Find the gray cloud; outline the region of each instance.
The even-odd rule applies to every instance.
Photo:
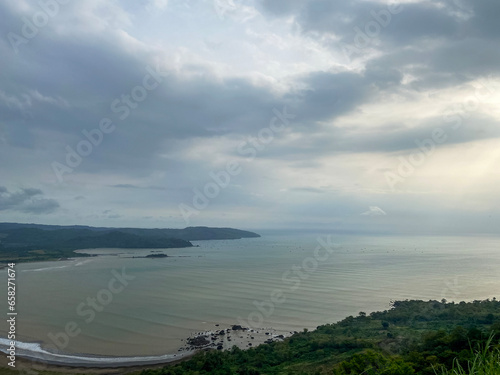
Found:
[[[266,11],[275,16],[294,16],[295,20],[304,32],[311,31],[334,34],[346,43],[352,43],[356,33],[355,26],[364,31],[367,24],[375,19],[373,13],[380,15],[389,9],[386,4],[375,1],[366,1],[356,0],[347,2],[343,1],[319,0],[294,1],[290,2],[285,0],[264,0],[261,4]],[[450,12],[448,8],[440,4],[423,2],[399,4],[395,2],[395,12],[387,20],[387,26],[384,21],[381,25],[383,31],[379,33],[378,37],[393,44],[407,44],[423,38],[451,36],[456,33],[460,25],[459,19]]]
[[[5,37],[0,39],[3,66],[0,75],[0,158],[10,161],[0,163],[0,173],[14,186],[44,186],[44,192],[67,203],[74,217],[95,217],[106,220],[127,218],[119,208],[131,201],[129,214],[134,217],[175,217],[178,204],[192,200],[194,187],[202,189],[212,171],[222,170],[229,158],[241,158],[236,146],[269,125],[274,109],[286,106],[296,117],[275,140],[258,153],[256,162],[243,164],[243,172],[211,203],[212,215],[199,220],[209,220],[223,212],[264,212],[272,206],[279,216],[307,212],[314,217],[339,220],[348,216],[368,220],[360,215],[375,200],[397,218],[394,208],[408,201],[408,196],[372,197],[373,191],[381,191],[375,180],[364,181],[372,159],[359,156],[370,152],[374,159],[412,152],[416,140],[427,139],[438,126],[449,135],[446,147],[500,138],[497,115],[485,107],[468,113],[459,130],[443,118],[443,109],[428,99],[436,92],[439,100],[461,104],[457,92],[469,83],[498,74],[500,26],[496,19],[500,5],[496,0],[450,0],[406,3],[368,46],[347,63],[341,45],[354,43],[357,27],[362,28],[387,6],[377,1],[303,0],[257,0],[257,9],[273,23],[256,16],[246,23],[227,14],[223,23],[214,12],[212,4],[190,2],[190,9],[177,14],[177,4],[154,17],[146,16],[145,3],[132,5],[118,1],[107,4],[90,1],[69,4],[16,54]],[[81,131],[97,128],[102,117],[110,117],[117,128],[103,139],[62,184],[58,184],[50,165],[54,161],[65,163],[67,151],[86,138]],[[47,213],[56,210],[59,202],[45,198],[41,190],[27,189],[12,192],[0,186],[0,209],[18,213]],[[122,120],[110,105],[141,84],[149,65],[167,72],[161,83]],[[38,4],[31,2],[32,8],[0,3],[0,35],[20,30],[23,16],[30,17]],[[357,161],[352,170],[341,171],[338,159],[344,157]],[[414,112],[393,111],[399,99],[403,106],[422,103]],[[331,182],[326,167],[343,174],[338,186]],[[296,176],[308,176],[296,186]],[[427,114],[418,118],[420,109]]]
[[[131,184],[116,184],[114,185],[109,185],[109,187],[123,189],[134,189],[149,190],[153,190],[166,191],[173,190],[167,187],[157,186],[142,186]]]
[[[398,13],[391,15],[388,23],[381,26],[375,38],[368,37],[369,47],[360,49],[355,39],[360,30],[366,33],[366,26],[375,21],[381,23],[372,15],[387,11],[387,6],[379,2],[371,1],[349,1],[311,0],[294,2],[263,0],[260,5],[271,17],[292,16],[299,28],[313,38],[311,31],[317,33],[317,38],[326,46],[335,50],[342,50],[346,46],[358,47],[360,51],[352,54],[351,58],[356,59],[367,56],[368,51],[375,49],[379,54],[367,64],[366,74],[371,75],[373,70],[416,74],[418,80],[437,86],[444,83],[453,84],[460,82],[466,82],[477,77],[499,72],[498,59],[498,50],[495,46],[500,38],[500,29],[494,15],[500,13],[500,3],[493,0],[482,1],[462,0],[448,0],[436,2],[420,2],[399,4]],[[325,35],[334,36],[334,41],[329,38],[323,39]]]
[[[288,190],[301,193],[306,193],[321,194],[325,193],[325,191],[324,189],[309,187],[295,187]]]
[[[43,193],[41,190],[32,188],[23,188],[18,191],[14,192],[9,191],[6,187],[0,186],[0,210],[8,210],[34,214],[47,214],[53,212],[59,208],[59,204],[56,200],[43,198]]]
[[[181,78],[173,72],[122,122],[110,108],[112,102],[141,82],[147,65],[152,63],[152,52],[147,52],[140,58],[127,52],[117,43],[115,34],[102,36],[98,44],[82,37],[78,41],[55,34],[53,38],[39,38],[44,45],[37,57],[23,66],[9,65],[9,74],[0,78],[5,87],[10,88],[8,95],[19,104],[14,108],[4,108],[11,118],[4,137],[10,146],[30,149],[51,145],[51,151],[46,161],[47,169],[52,161],[64,161],[67,146],[74,148],[83,137],[80,131],[97,127],[101,117],[111,117],[118,129],[106,137],[102,147],[97,148],[79,167],[80,172],[132,174],[145,177],[162,164],[167,168],[175,168],[171,161],[160,158],[161,154],[179,147],[178,141],[195,137],[212,138],[230,134],[244,136],[257,131],[268,123],[272,108],[287,105],[300,115],[300,119],[292,124],[292,130],[301,133],[321,132],[318,122],[334,119],[379,96],[382,90],[395,91],[400,86],[403,72],[414,73],[418,77],[412,86],[423,89],[439,81],[435,75],[450,75],[450,69],[456,76],[450,84],[468,80],[471,75],[496,70],[497,51],[485,41],[483,45],[462,39],[454,41],[458,28],[460,20],[445,7],[439,8],[433,5],[415,3],[404,5],[404,11],[394,16],[384,35],[400,38],[400,44],[431,37],[448,38],[452,43],[444,49],[437,49],[423,58],[417,48],[396,49],[368,63],[364,72],[313,72],[295,78],[297,85],[304,88],[279,96],[271,92],[270,87],[257,86],[242,78],[213,79],[208,68],[192,63],[186,71],[197,72],[192,78]],[[296,14],[296,20],[304,29],[337,33],[347,42],[353,33],[353,26],[366,23],[371,16],[370,10],[381,10],[381,4],[374,2],[336,2],[315,0],[302,2],[263,2],[263,6],[270,12],[277,15]],[[343,141],[350,134],[336,134],[335,129],[327,138],[334,138],[341,143],[329,148],[333,151],[348,150],[350,143],[355,145],[350,151],[357,151],[366,144],[378,144],[377,140],[363,141],[363,135],[352,134],[360,141]],[[408,67],[416,61],[425,64],[424,68]],[[474,53],[463,53],[469,48],[475,48]],[[31,115],[22,115],[18,106]],[[56,64],[43,64],[48,58]],[[13,82],[11,75],[20,77]],[[405,138],[414,137],[410,131]],[[405,132],[404,125],[398,132]],[[393,137],[382,134],[385,139]],[[491,66],[485,70],[486,62]]]

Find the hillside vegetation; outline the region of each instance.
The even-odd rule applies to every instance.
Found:
[[[338,323],[319,326],[315,331],[297,333],[281,342],[274,342],[243,351],[235,347],[229,351],[210,351],[198,353],[195,357],[178,365],[157,370],[145,370],[140,375],[221,374],[321,374],[344,375],[352,374],[375,375],[399,375],[420,374],[424,375],[447,374],[500,374],[500,367],[497,344],[500,333],[500,302],[494,300],[454,303],[409,300],[394,302],[391,309],[381,312],[374,312],[368,315],[362,312],[356,317],[348,317]],[[496,334],[491,340],[491,333]]]

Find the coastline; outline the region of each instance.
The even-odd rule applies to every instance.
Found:
[[[237,325],[215,324],[214,329],[207,331],[194,332],[190,337],[181,340],[183,345],[176,351],[158,355],[122,356],[104,356],[93,354],[87,354],[52,352],[42,347],[43,343],[23,342],[16,342],[16,360],[20,360],[25,366],[45,368],[64,369],[74,369],[76,374],[78,369],[93,370],[97,373],[101,370],[126,369],[137,370],[178,363],[191,357],[198,352],[208,350],[230,350],[234,345],[243,350],[263,344],[282,340],[294,332],[280,332],[270,328],[252,329]],[[0,338],[0,351],[6,353],[7,338]],[[0,367],[8,367],[7,362],[1,361]]]
[[[273,373],[291,372],[300,373],[318,372],[346,366],[350,370],[354,361],[356,373],[375,369],[393,373],[418,374],[436,372],[437,365],[440,369],[450,368],[457,358],[475,363],[476,353],[471,341],[480,348],[494,348],[493,336],[500,331],[497,322],[500,302],[489,298],[485,300],[463,301],[459,303],[434,300],[394,300],[390,309],[367,314],[362,312],[357,317],[349,316],[336,323],[322,325],[311,331],[296,332],[294,340],[287,340],[277,345],[271,345],[264,350],[250,351],[243,355],[239,353],[221,353],[215,350],[211,355],[189,363],[184,369],[194,374],[225,367],[228,372],[235,373],[240,369],[267,368]],[[138,374],[142,370],[158,375],[165,372],[161,369],[176,365],[192,358],[195,352],[173,361],[144,364],[131,363],[127,366],[117,361],[116,366],[101,368],[94,366],[62,365],[38,363],[18,357],[15,370],[7,368],[5,356],[0,362],[4,370],[0,372],[7,375],[21,372],[31,374],[41,372],[46,375],[73,374]],[[491,351],[487,361],[488,369],[500,369],[497,351]],[[210,331],[210,336],[227,336],[222,329]],[[234,326],[232,336],[246,331],[240,326]],[[406,338],[416,340],[409,348]],[[467,329],[463,328],[473,317],[474,321]],[[463,355],[464,350],[473,355],[469,358]],[[201,333],[205,339],[209,331]],[[425,323],[421,319],[422,315],[426,317]]]
[[[0,369],[10,369],[15,372],[28,371],[46,371],[65,374],[94,374],[98,375],[103,374],[122,374],[135,373],[147,369],[159,369],[166,366],[174,365],[191,358],[195,353],[171,361],[145,365],[146,364],[134,364],[123,366],[123,365],[112,367],[94,367],[65,365],[48,363],[40,361],[36,361],[19,355],[16,359],[16,366],[15,370],[8,366],[8,359],[4,356],[0,356]]]

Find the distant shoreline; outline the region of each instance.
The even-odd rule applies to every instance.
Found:
[[[261,237],[258,233],[231,228],[195,227],[189,227],[182,229],[174,229],[114,228],[70,226],[9,223],[0,223],[0,263],[20,263],[36,261],[53,261],[74,256],[76,250],[103,248],[154,249],[193,248],[191,241],[212,240],[223,240]],[[84,257],[89,255],[75,255]]]

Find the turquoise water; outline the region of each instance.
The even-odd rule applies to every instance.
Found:
[[[337,321],[349,315],[387,309],[392,299],[425,299],[470,300],[496,297],[500,288],[500,240],[496,238],[470,237],[353,237],[332,235],[332,240],[340,246],[321,252],[321,260],[313,260],[318,241],[317,235],[265,236],[261,238],[224,241],[198,241],[195,248],[163,250],[171,257],[158,259],[130,258],[150,254],[150,250],[100,249],[91,251],[104,256],[67,261],[17,264],[18,339],[24,342],[37,342],[50,349],[55,347],[48,335],[63,332],[69,323],[71,331],[78,330],[78,334],[68,340],[63,352],[108,355],[156,355],[174,353],[192,332],[213,329],[216,324],[239,324],[243,321],[257,328],[271,327],[283,332],[314,328],[318,325]],[[125,284],[113,283],[114,289],[123,285],[121,292],[110,292],[110,281],[116,277],[113,270],[121,274],[123,269],[130,279]],[[0,294],[0,311],[7,312],[6,271],[0,271],[5,285]],[[87,298],[99,298],[108,304],[98,306],[101,311],[88,307]],[[7,325],[3,323],[0,336],[7,337]],[[78,314],[77,307],[84,304],[84,308]],[[93,309],[94,318],[89,321]]]

